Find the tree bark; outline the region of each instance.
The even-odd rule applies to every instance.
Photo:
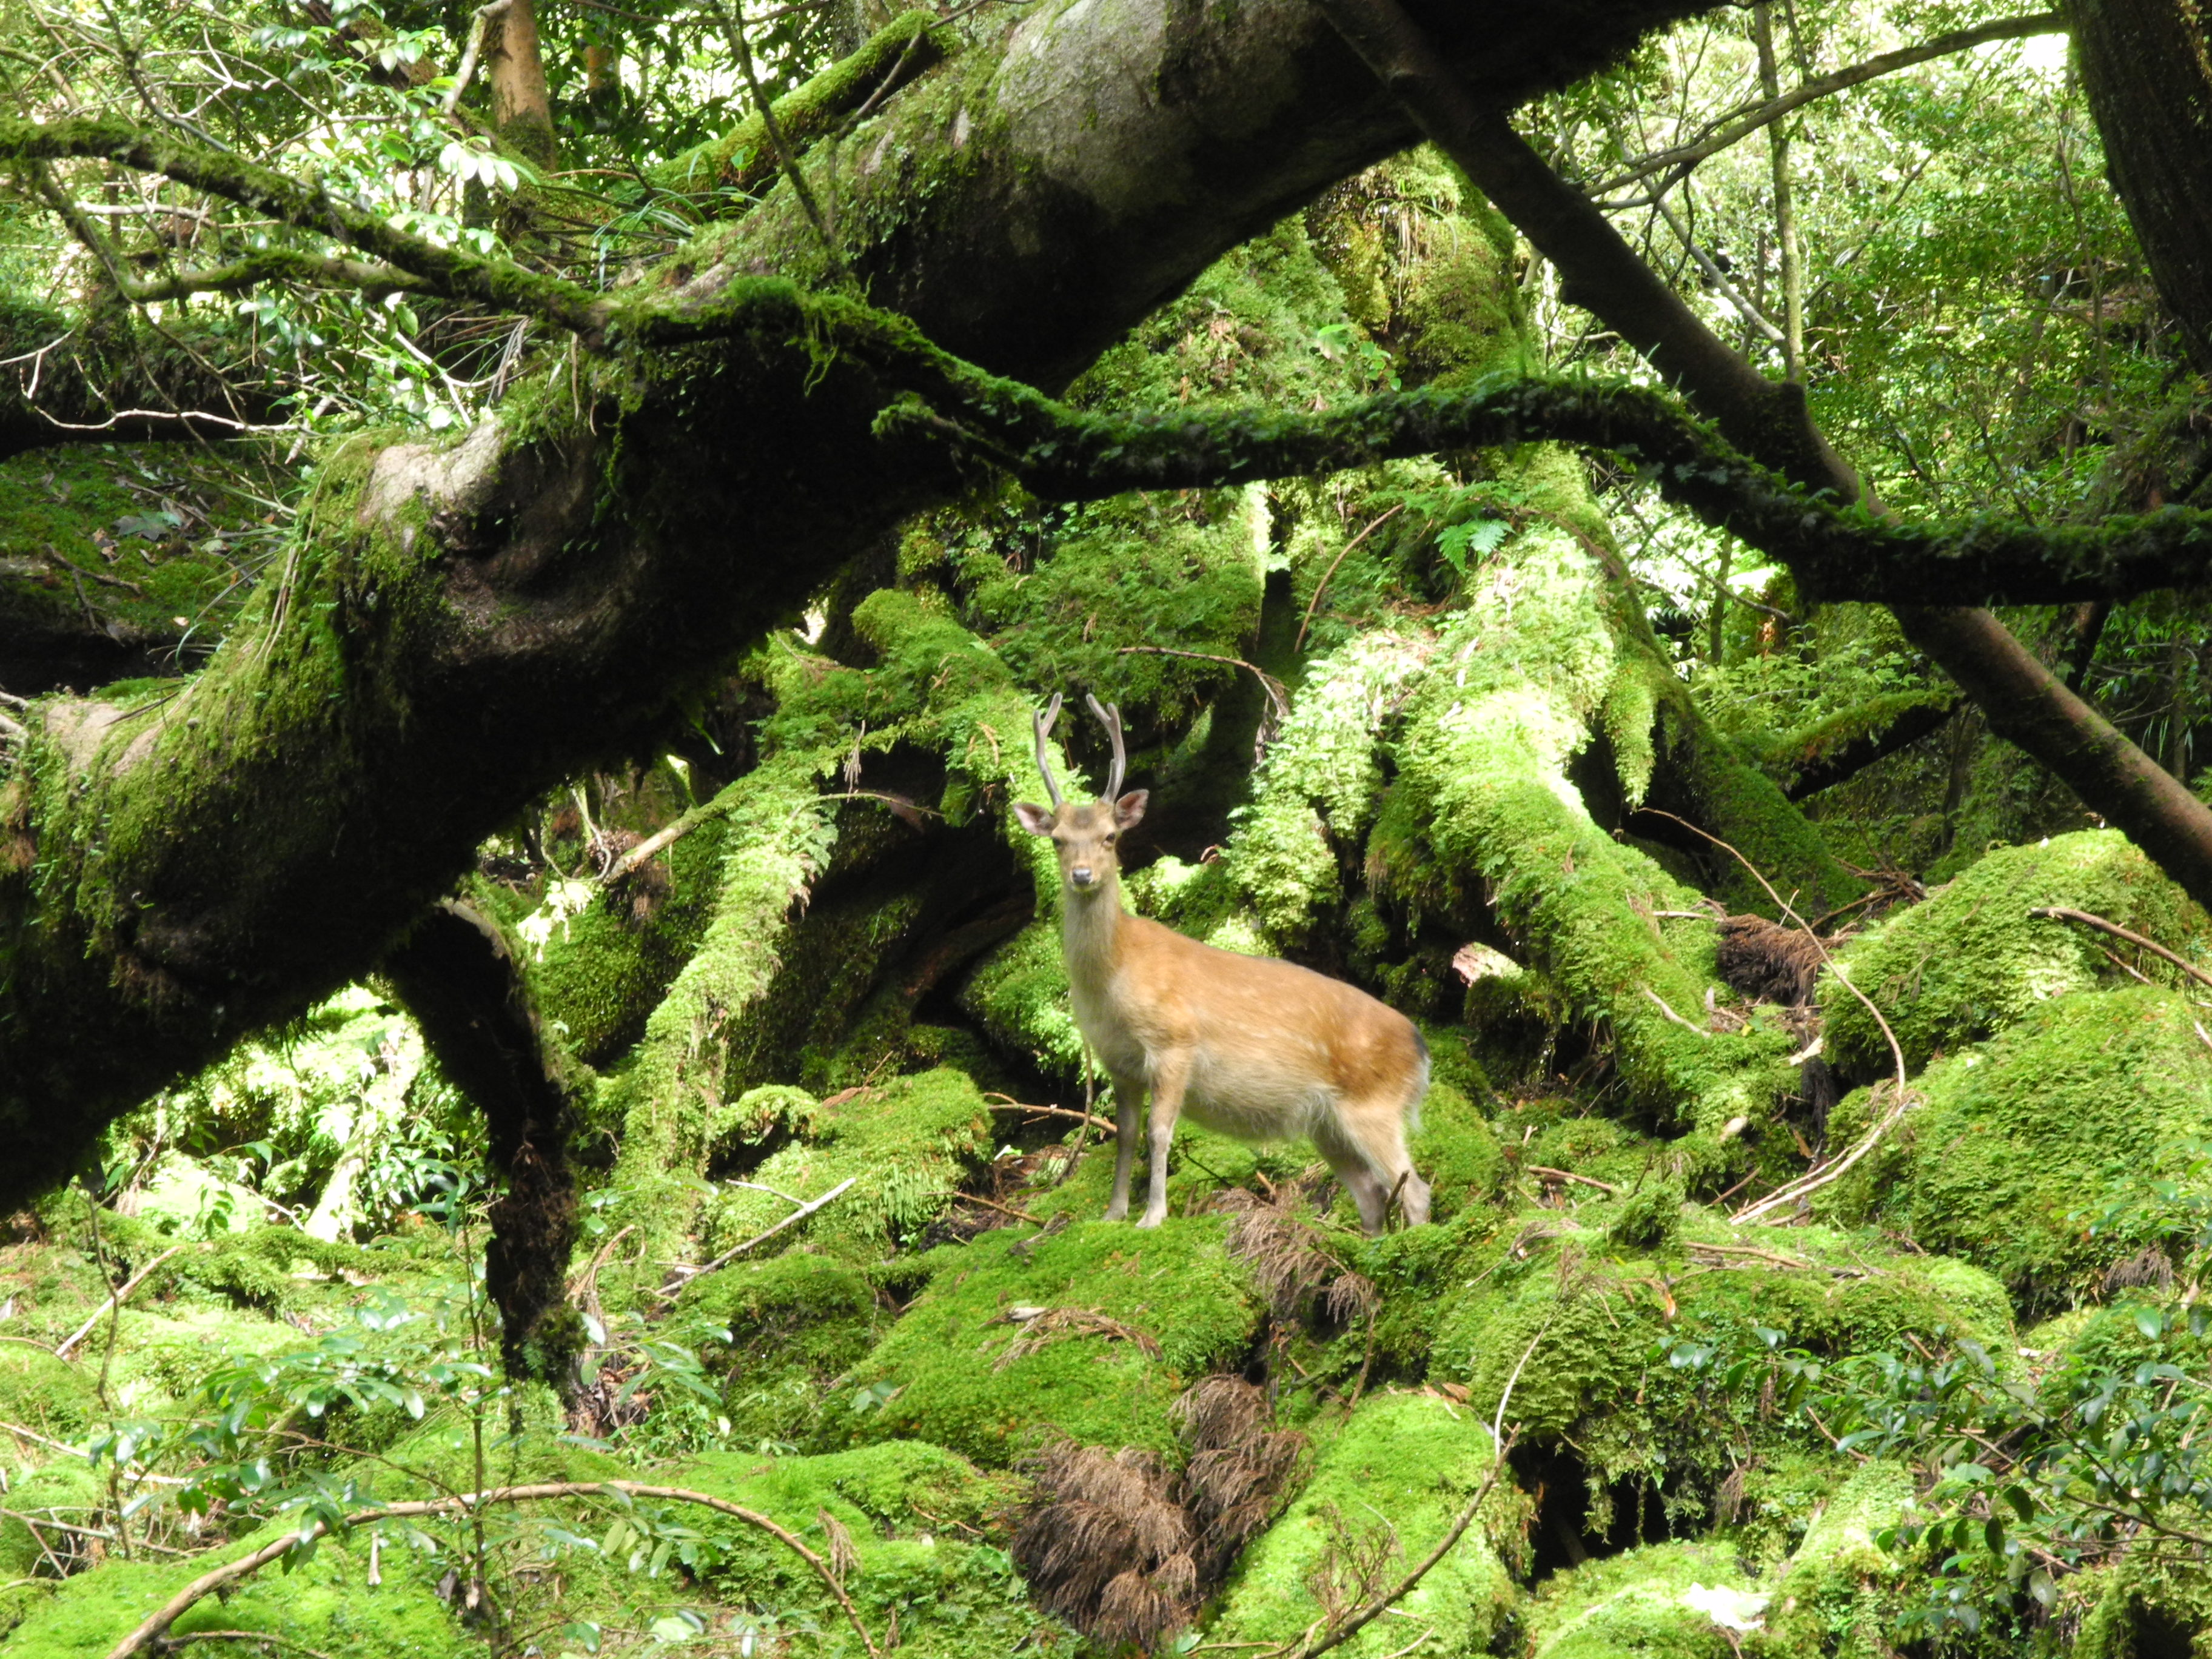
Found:
[[[576,1336],[562,1328],[566,1270],[578,1231],[576,1200],[566,1160],[572,1101],[557,1061],[546,1045],[527,986],[499,929],[471,908],[451,900],[432,908],[382,966],[447,1074],[487,1117],[491,1164],[506,1187],[489,1207],[492,1237],[486,1255],[486,1287],[501,1315],[503,1357],[508,1374],[563,1384]]]
[[[492,100],[494,126],[500,137],[538,168],[550,171],[557,162],[557,145],[553,126],[548,88],[532,0],[508,0],[490,24],[485,54]]]
[[[2172,309],[2197,368],[2212,373],[2212,15],[2190,0],[2071,0],[2068,6],[2084,89],[2105,147],[2108,176],[2123,203],[2160,294]]]

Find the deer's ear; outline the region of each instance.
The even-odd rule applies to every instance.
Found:
[[[1028,803],[1017,802],[1013,805],[1013,811],[1024,828],[1033,834],[1042,836],[1048,836],[1052,834],[1057,814],[1051,809]]]
[[[1141,821],[1149,801],[1149,791],[1137,790],[1123,794],[1115,804],[1115,817],[1119,827],[1125,830],[1133,827]]]

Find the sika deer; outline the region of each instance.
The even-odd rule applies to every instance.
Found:
[[[1424,1038],[1408,1018],[1352,986],[1285,962],[1222,951],[1121,908],[1117,839],[1142,819],[1149,792],[1119,794],[1127,760],[1118,710],[1088,701],[1112,738],[1113,764],[1103,799],[1085,805],[1065,801],[1051,772],[1045,744],[1063,700],[1057,694],[1033,719],[1037,764],[1053,806],[1015,805],[1024,827],[1055,842],[1063,886],[1063,951],[1077,1023],[1113,1080],[1117,1107],[1117,1161],[1109,1221],[1126,1218],[1143,1092],[1150,1090],[1149,1197],[1138,1226],[1156,1227],[1165,1216],[1168,1154],[1177,1115],[1185,1109],[1201,1126],[1250,1142],[1310,1137],[1355,1199],[1366,1232],[1380,1233],[1394,1196],[1411,1224],[1427,1221],[1431,1190],[1411,1167],[1404,1135],[1428,1087],[1429,1058]]]

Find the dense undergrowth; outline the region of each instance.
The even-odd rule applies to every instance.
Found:
[[[1737,618],[1750,658],[1839,669],[1682,677],[1638,595],[1580,465],[1540,447],[1256,489],[1049,509],[1009,493],[929,517],[751,658],[663,753],[582,781],[486,849],[467,898],[508,932],[573,1087],[585,1226],[566,1284],[573,1358],[542,1377],[505,1376],[484,1276],[483,1131],[383,986],[359,986],[121,1125],[101,1169],[13,1221],[0,1255],[0,1644],[33,1656],[102,1655],[210,1565],[330,1529],[179,1617],[170,1634],[214,1654],[1231,1652],[1286,1655],[1390,1601],[1342,1646],[1349,1655],[1882,1655],[1899,1651],[2177,1654],[2212,1610],[2203,1460],[2205,1170],[2212,1139],[2212,923],[2118,835],[1970,757],[1961,806],[1905,753],[1836,811],[1786,799],[1797,768],[1916,701],[1887,618],[1832,607],[1787,638]],[[1423,1022],[1435,1063],[1414,1158],[1436,1189],[1434,1224],[1368,1239],[1305,1146],[1257,1149],[1183,1129],[1158,1230],[1102,1222],[1111,1176],[1060,969],[1056,874],[1007,809],[1033,793],[1029,711],[1054,688],[1118,702],[1154,803],[1127,884],[1139,908],[1224,948],[1285,954],[1364,985]],[[1517,366],[1529,351],[1509,239],[1446,171],[1416,157],[1376,171],[1226,260],[1078,383],[1099,403],[1253,395],[1303,402]],[[1101,776],[1102,736],[1072,722],[1053,758],[1062,777]],[[631,871],[623,856],[672,824],[685,832]],[[1461,1524],[1457,1544],[1401,1595],[1400,1583]]]

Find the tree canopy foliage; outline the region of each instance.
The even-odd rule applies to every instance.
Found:
[[[1391,0],[991,0],[892,15],[869,0],[494,0],[478,9],[396,0],[21,0],[0,35],[0,1200],[19,1207],[0,1251],[0,1643],[31,1652],[888,1652],[1621,1653],[2175,1652],[2212,1622],[2212,1470],[2203,1462],[2206,1153],[2212,1136],[2212,681],[2203,591],[2212,540],[2212,152],[2203,19],[2167,0],[2034,13],[1911,0],[1454,8]],[[1131,904],[1189,935],[1346,978],[1419,1022],[1434,1067],[1414,1151],[1435,1219],[1369,1241],[1311,1151],[1177,1133],[1164,1225],[1107,1224],[1103,1115],[1060,969],[1058,872],[1011,809],[1035,793],[1030,711],[1057,691],[1117,705],[1151,810],[1122,858]],[[1049,751],[1063,777],[1104,776],[1105,733],[1078,726]]]

